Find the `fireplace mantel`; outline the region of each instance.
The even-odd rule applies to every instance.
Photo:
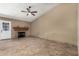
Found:
[[[18,27],[13,27],[14,30],[19,32],[24,31],[28,31],[29,27],[22,27],[16,26]]]

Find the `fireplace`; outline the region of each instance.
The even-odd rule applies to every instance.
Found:
[[[22,38],[25,37],[25,32],[18,32],[18,38]]]

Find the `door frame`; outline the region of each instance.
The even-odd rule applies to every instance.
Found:
[[[0,33],[3,33],[1,34],[0,35],[0,40],[7,39],[11,39],[11,21],[1,20],[0,21],[1,26],[0,24],[1,29],[0,27]],[[3,21],[5,23],[9,23],[9,29],[6,31],[3,30]],[[8,32],[8,30],[9,30],[9,31]],[[6,37],[6,35],[7,35],[7,36]]]

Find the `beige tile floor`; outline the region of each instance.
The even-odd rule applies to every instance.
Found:
[[[13,40],[4,40],[0,41],[0,56],[77,56],[78,55],[78,51],[77,46],[72,45],[63,43],[55,42],[56,41],[47,40],[38,38],[34,38],[30,37],[28,38],[22,38],[18,40],[17,39]]]

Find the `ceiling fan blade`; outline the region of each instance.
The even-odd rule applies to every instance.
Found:
[[[29,15],[27,12],[27,17]]]
[[[30,9],[28,8],[26,8],[29,13],[30,11]]]
[[[36,15],[32,13],[31,13],[34,17]]]
[[[20,12],[26,12],[28,11],[23,11],[23,10]]]
[[[37,13],[37,11],[33,11],[30,13]]]

